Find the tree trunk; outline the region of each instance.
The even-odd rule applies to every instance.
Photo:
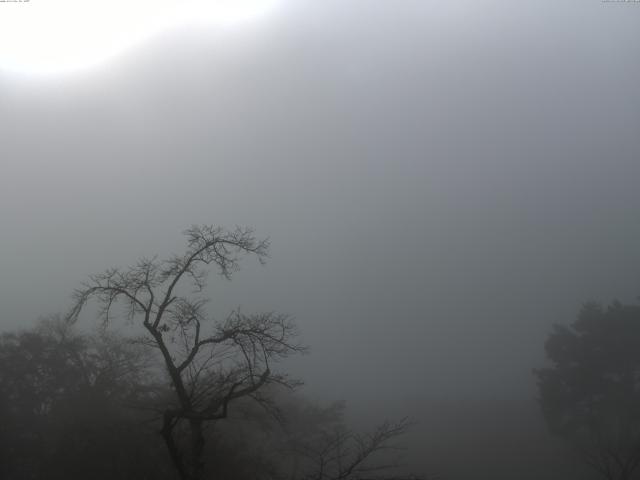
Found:
[[[204,440],[203,428],[201,419],[189,419],[189,436],[186,448],[180,448],[179,444],[174,437],[174,429],[176,425],[173,418],[170,413],[165,413],[164,424],[161,434],[169,451],[171,459],[179,474],[180,480],[200,480],[203,478],[204,466],[203,458],[205,439]]]
[[[191,455],[189,469],[189,480],[201,480],[204,468],[203,456],[204,444],[205,442],[203,433],[202,420],[198,419],[192,419],[189,421],[190,431],[190,443]]]
[[[173,437],[173,431],[175,427],[174,419],[170,412],[165,412],[164,417],[163,427],[160,433],[164,440],[170,455],[173,464],[178,472],[181,480],[189,480],[189,477],[184,465],[182,455]]]

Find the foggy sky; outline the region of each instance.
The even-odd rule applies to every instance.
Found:
[[[309,395],[325,400],[346,399],[353,414],[416,418],[423,439],[443,405],[535,405],[535,384],[530,370],[544,362],[543,342],[553,323],[571,323],[580,305],[589,299],[634,301],[640,293],[640,139],[640,4],[608,4],[597,1],[469,1],[298,0],[286,2],[264,22],[220,31],[200,29],[168,31],[102,67],[68,76],[34,77],[0,72],[0,319],[3,328],[31,325],[38,316],[66,310],[72,290],[89,275],[114,265],[127,266],[141,256],[182,251],[181,231],[192,224],[249,225],[272,240],[271,258],[264,268],[249,259],[231,283],[211,278],[212,313],[220,317],[231,308],[286,311],[296,317],[312,354],[288,363],[286,369],[305,378]],[[459,478],[445,475],[446,462],[433,458],[444,478]],[[456,423],[439,429],[455,436]]]

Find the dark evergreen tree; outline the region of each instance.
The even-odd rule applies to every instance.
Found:
[[[570,441],[579,451],[587,463],[608,480],[628,480],[638,477],[640,460],[640,306],[616,303],[605,308],[593,303],[584,306],[575,322],[570,327],[556,326],[546,342],[545,347],[551,366],[534,371],[538,381],[541,409],[552,432]]]

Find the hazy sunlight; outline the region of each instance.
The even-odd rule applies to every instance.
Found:
[[[254,19],[272,10],[278,0],[137,0],[133,1],[117,0],[102,1],[72,0],[33,0],[26,2],[8,2],[0,4],[0,69],[34,73],[58,73],[90,67],[99,64],[164,29],[186,24],[209,24],[228,25]]]

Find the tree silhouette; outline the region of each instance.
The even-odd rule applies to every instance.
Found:
[[[166,378],[157,367],[158,355],[150,356],[148,349],[114,332],[102,330],[89,334],[53,316],[31,330],[0,334],[0,478],[8,480],[44,479],[53,480],[89,478],[99,480],[174,480],[178,475],[167,453],[162,437],[158,434],[156,408],[170,403],[172,395]],[[237,480],[273,480],[278,479],[311,480],[415,479],[411,476],[389,475],[398,471],[395,441],[404,431],[407,422],[382,424],[367,434],[356,434],[345,425],[343,403],[322,407],[278,384],[269,384],[260,392],[274,404],[268,411],[248,396],[235,400],[226,420],[205,431],[206,478],[227,478]]]
[[[102,480],[117,478],[125,480],[152,478],[160,480],[174,477],[172,466],[166,459],[162,442],[147,425],[149,415],[128,407],[149,392],[146,349],[126,342],[124,338],[113,334],[81,335],[73,327],[57,318],[51,318],[41,322],[34,330],[0,334],[0,454],[0,478],[11,480],[87,478]]]
[[[272,370],[273,363],[279,359],[306,349],[296,341],[297,330],[289,316],[273,313],[246,315],[234,310],[224,321],[216,322],[209,318],[205,310],[207,300],[201,296],[208,276],[208,267],[215,267],[220,275],[228,279],[238,270],[240,258],[250,253],[263,262],[268,254],[268,240],[258,240],[251,229],[240,228],[230,231],[210,226],[194,226],[185,232],[187,239],[186,253],[164,260],[143,258],[134,266],[123,270],[114,268],[94,276],[74,293],[74,306],[67,318],[73,322],[89,300],[95,299],[101,307],[100,314],[105,326],[111,321],[115,303],[125,306],[126,318],[141,325],[146,333],[141,340],[159,351],[174,394],[173,399],[162,407],[162,435],[172,461],[182,480],[199,480],[204,476],[204,424],[227,418],[231,402],[248,397],[260,402],[267,402],[261,394],[262,387],[274,383],[293,387],[297,382]]]
[[[605,308],[593,303],[584,306],[577,319],[570,327],[556,326],[546,341],[545,349],[552,366],[534,371],[538,381],[541,409],[552,432],[572,442],[579,450],[585,461],[607,480],[630,480],[640,463],[640,306],[615,303]]]

